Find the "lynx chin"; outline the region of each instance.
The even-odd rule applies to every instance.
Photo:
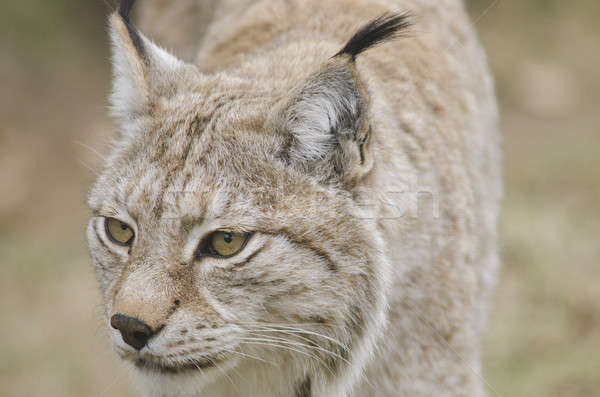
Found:
[[[113,75],[111,109],[121,131],[88,200],[92,213],[86,232],[102,295],[105,325],[112,344],[142,397],[349,397],[486,396],[485,383],[481,375],[480,344],[486,321],[486,303],[499,265],[496,230],[502,192],[500,138],[494,88],[483,51],[460,0],[147,0],[139,2],[139,30],[132,21],[133,0],[128,0],[110,17]]]

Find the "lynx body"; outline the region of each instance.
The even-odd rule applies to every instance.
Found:
[[[496,227],[501,197],[501,155],[493,83],[482,50],[460,0],[179,0],[175,2],[149,0],[140,2],[141,31],[130,20],[131,1],[124,1],[110,20],[114,74],[112,109],[122,131],[88,199],[93,215],[86,230],[102,293],[109,336],[143,396],[303,397],[484,396],[480,374],[480,343],[485,324],[485,306],[498,266]],[[173,51],[166,52],[147,37]]]

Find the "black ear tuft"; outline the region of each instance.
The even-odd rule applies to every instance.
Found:
[[[336,56],[347,54],[354,58],[361,53],[375,46],[384,42],[404,35],[407,28],[413,24],[409,21],[410,15],[406,13],[401,14],[393,13],[386,13],[373,20],[360,29],[350,40],[343,49],[338,52]]]
[[[139,55],[143,57],[145,52],[142,40],[138,31],[131,21],[131,12],[134,6],[135,0],[121,0],[119,8],[119,15],[123,20],[127,28],[128,32],[133,44],[137,51]]]
[[[130,24],[130,18],[131,12],[135,2],[135,0],[122,0],[120,3],[119,10],[119,14],[123,19],[126,23]]]

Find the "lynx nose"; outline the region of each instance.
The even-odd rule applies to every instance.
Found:
[[[116,314],[111,317],[110,323],[112,327],[120,332],[124,341],[131,346],[138,350],[142,349],[146,344],[148,340],[153,334],[151,327],[139,319],[123,315],[124,314]]]

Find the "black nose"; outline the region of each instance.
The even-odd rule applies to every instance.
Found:
[[[138,350],[142,349],[146,344],[148,340],[153,334],[152,330],[149,325],[138,319],[120,314],[116,314],[111,317],[110,323],[112,327],[120,331],[123,339],[126,343]]]

